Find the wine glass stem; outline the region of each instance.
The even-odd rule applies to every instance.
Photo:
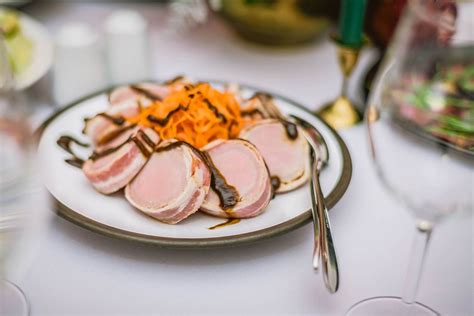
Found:
[[[402,300],[407,304],[411,304],[415,302],[418,289],[424,264],[430,238],[432,231],[432,224],[424,221],[420,221],[417,225],[417,230],[415,238],[413,245],[405,283],[405,288],[402,296]]]

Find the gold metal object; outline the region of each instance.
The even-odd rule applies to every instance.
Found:
[[[375,106],[369,106],[366,112],[366,118],[369,123],[373,123],[377,121],[378,120],[380,116],[378,111]]]
[[[317,113],[323,120],[335,129],[339,129],[349,127],[361,122],[362,118],[362,115],[351,100],[347,96],[347,90],[348,80],[358,60],[360,50],[364,46],[354,47],[346,46],[338,41],[337,38],[333,37],[334,41],[338,47],[338,60],[343,76],[343,83],[340,96],[335,100],[326,104]]]

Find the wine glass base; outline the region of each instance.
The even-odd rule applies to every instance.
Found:
[[[358,315],[363,316],[371,316],[382,315],[389,316],[391,315],[396,316],[400,315],[409,316],[411,315],[416,316],[425,316],[440,315],[439,313],[428,307],[420,303],[406,304],[400,297],[388,296],[382,296],[366,299],[361,301],[352,306],[346,313],[346,316],[354,316]]]
[[[2,302],[0,305],[0,315],[24,316],[29,315],[29,306],[26,297],[20,288],[14,284],[9,281],[5,280],[0,280],[0,302]]]

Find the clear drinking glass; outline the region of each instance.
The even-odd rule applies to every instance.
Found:
[[[48,198],[39,180],[38,171],[35,167],[35,146],[26,103],[22,94],[14,90],[14,81],[12,72],[8,62],[5,44],[0,32],[0,315],[29,315],[29,307],[25,296],[19,287],[7,279],[19,279],[24,271],[25,264],[31,261],[36,246],[43,235],[50,213],[48,209]]]
[[[416,294],[431,234],[436,224],[451,213],[473,210],[474,149],[474,22],[472,18],[474,11],[474,3],[446,0],[414,0],[408,2],[371,93],[365,118],[367,126],[370,152],[376,172],[384,187],[413,214],[416,220],[417,235],[414,245],[406,279],[406,287],[401,297],[380,297],[367,299],[354,305],[347,313],[352,315],[437,315],[436,311],[416,301]]]

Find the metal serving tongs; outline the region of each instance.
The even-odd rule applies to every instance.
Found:
[[[289,120],[301,127],[308,142],[312,150],[311,169],[311,189],[312,211],[314,233],[313,268],[318,272],[319,264],[319,258],[322,258],[323,268],[323,272],[325,284],[330,293],[334,293],[338,290],[339,284],[339,274],[337,260],[333,242],[328,214],[328,210],[325,204],[324,196],[321,189],[319,177],[319,171],[327,164],[329,157],[329,153],[324,139],[314,126],[301,118],[294,115],[290,115]],[[278,119],[288,121],[288,118],[283,116],[276,105],[270,100],[265,100],[264,105],[266,111],[269,116]]]
[[[291,115],[294,121],[301,127],[308,142],[312,150],[310,187],[311,187],[312,210],[315,238],[314,242],[313,263],[313,267],[317,272],[319,265],[319,259],[321,256],[325,284],[330,293],[334,293],[338,290],[339,284],[339,274],[337,261],[328,214],[328,210],[326,206],[324,196],[321,189],[319,175],[320,170],[327,164],[329,157],[329,153],[324,139],[314,126],[301,118]]]

